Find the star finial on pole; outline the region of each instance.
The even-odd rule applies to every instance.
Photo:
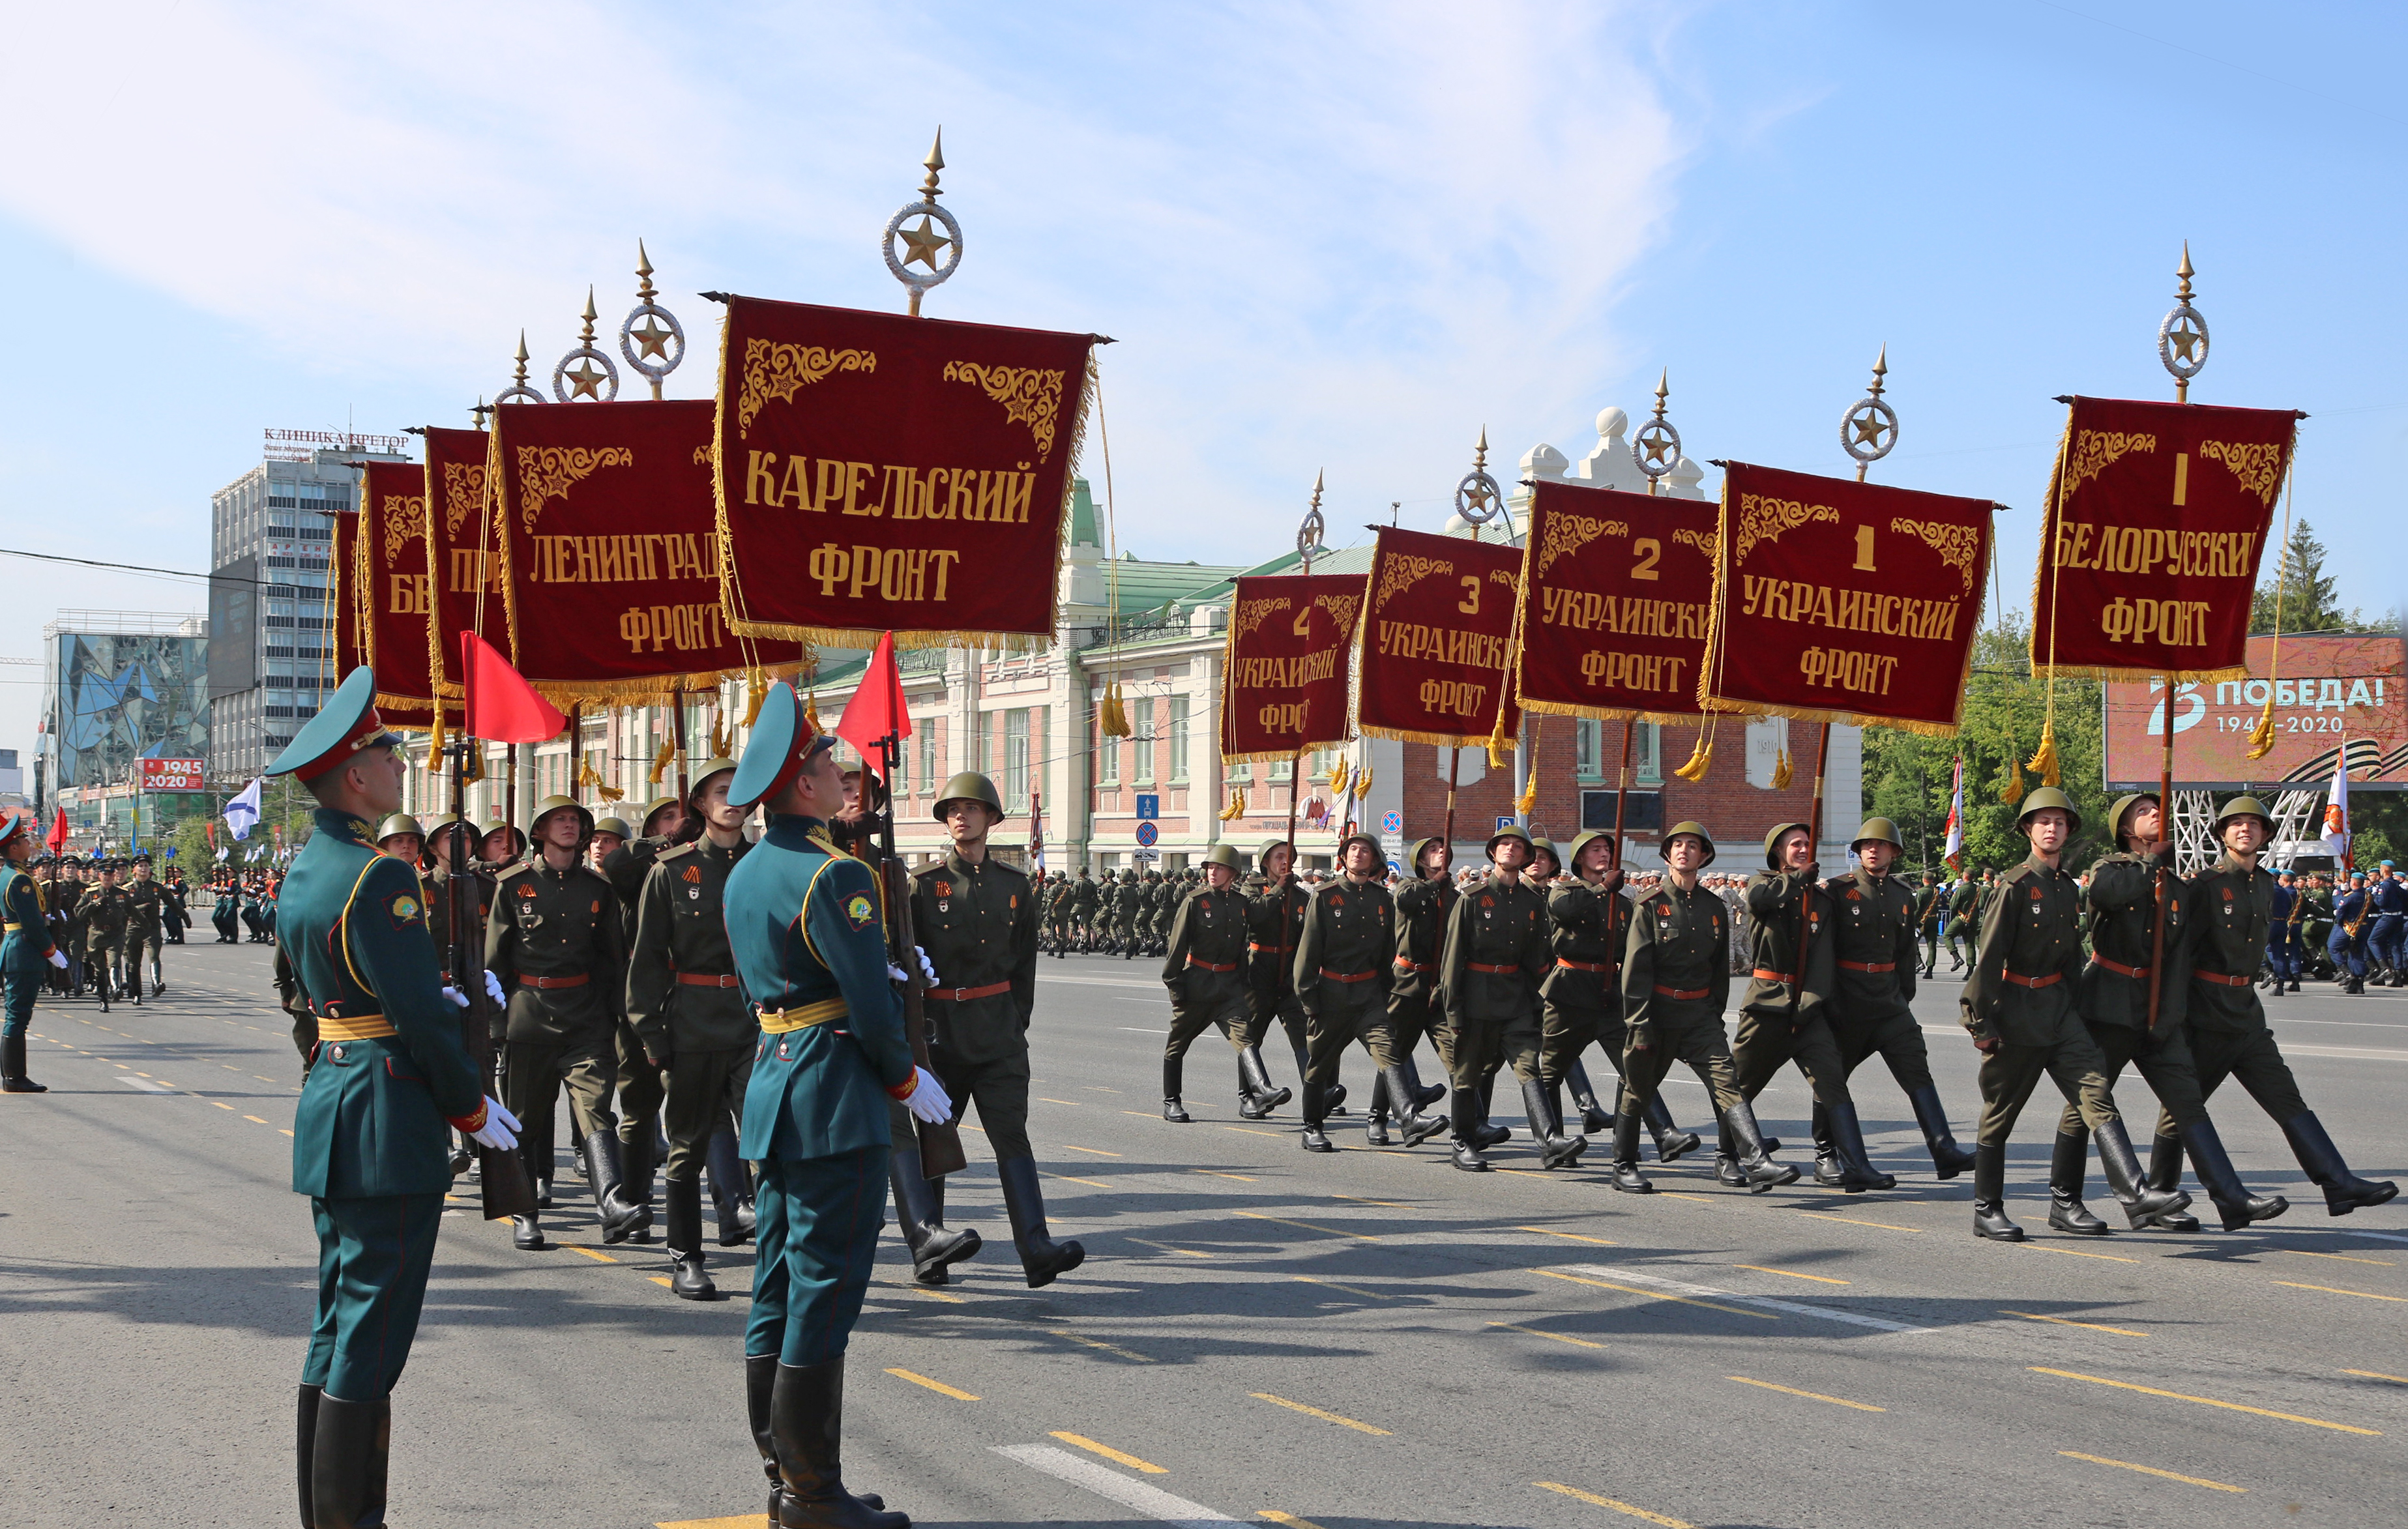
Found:
[[[1864,481],[1870,464],[1888,455],[1898,440],[1899,422],[1895,409],[1884,399],[1886,371],[1886,350],[1885,342],[1877,359],[1868,394],[1842,414],[1841,439],[1843,450],[1856,462],[1856,481]]]
[[[2176,306],[2161,322],[2158,336],[2158,350],[2161,363],[2177,382],[2177,402],[2186,402],[2188,382],[2203,369],[2210,348],[2208,330],[2203,318],[2192,305],[2194,272],[2186,239],[2177,273]]]

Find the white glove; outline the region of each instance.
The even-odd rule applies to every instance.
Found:
[[[483,974],[485,989],[490,999],[496,1007],[507,1007],[508,999],[496,975],[487,969]]]
[[[506,1151],[515,1147],[521,1123],[500,1102],[489,1096],[485,1099],[486,1123],[482,1128],[471,1134],[472,1139],[490,1149]]]
[[[908,985],[910,979],[908,973],[899,966],[890,963],[886,968],[891,980]]]
[[[469,999],[458,991],[456,987],[446,985],[441,990],[442,995],[461,1008],[469,1007]]]
[[[924,947],[915,946],[914,950],[927,984],[932,987],[938,983],[932,964]]]
[[[926,1068],[916,1068],[916,1087],[904,1102],[915,1119],[931,1123],[950,1121],[953,1110],[952,1102],[939,1080]]]
[[[54,948],[50,952],[48,958],[51,965],[58,969],[64,970],[67,969],[70,964],[68,958],[60,950]]]

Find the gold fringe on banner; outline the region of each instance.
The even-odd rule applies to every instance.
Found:
[[[2283,630],[2287,577],[2287,564],[2296,478],[2287,458],[2285,486],[2286,507],[2281,551],[2278,557],[2277,601],[2268,679],[2268,695],[2258,720],[2248,736],[2247,758],[2253,762],[2264,758],[2273,748],[2276,740],[2273,718],[2275,682],[2279,676],[2280,642]],[[2296,432],[2292,450],[2296,453]],[[2165,704],[2172,704],[2171,695]]]

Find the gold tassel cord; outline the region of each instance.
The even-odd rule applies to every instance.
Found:
[[[582,756],[575,782],[580,789],[604,788],[605,783],[594,767],[590,756]]]
[[[598,786],[598,793],[603,800],[609,803],[616,803],[624,800],[625,793],[619,788],[606,784]]]
[[[2010,753],[2004,764],[2004,772],[1999,798],[2002,803],[2011,807],[2017,805],[2026,794],[2027,786],[2022,770],[2018,767],[2014,754]]]
[[[711,736],[711,755],[715,758],[724,758],[730,755],[732,745],[731,729],[724,720],[714,725]]]
[[[1233,791],[1231,801],[1217,814],[1220,820],[1226,822],[1234,822],[1246,814],[1245,799],[1242,791]]]
[[[1359,800],[1367,796],[1371,785],[1373,774],[1372,769],[1367,766],[1355,773],[1353,782],[1352,791],[1354,797]]]
[[[2285,486],[2286,508],[2282,552],[2278,558],[2277,602],[2270,659],[2267,697],[2258,720],[2248,736],[2247,758],[2253,762],[2264,758],[2274,748],[2275,735],[2273,717],[2275,680],[2279,674],[2280,640],[2283,629],[2295,475],[2286,470]],[[2165,704],[2172,706],[2171,695]]]
[[[770,681],[767,671],[757,667],[751,670],[748,676],[748,699],[742,725],[749,729],[754,724],[770,688]]]
[[[1333,793],[1341,795],[1347,791],[1349,776],[1349,763],[1342,755],[1328,772],[1327,783]]]
[[[441,758],[447,745],[447,738],[444,722],[444,708],[438,703],[434,709],[434,721],[430,735],[428,758],[431,762]]]
[[[1777,751],[1776,763],[1770,779],[1771,788],[1775,790],[1787,790],[1794,780],[1794,769],[1789,753],[1784,747]]]
[[[665,737],[656,753],[648,776],[648,783],[657,786],[662,782],[665,773],[675,755],[675,745],[672,739]]]
[[[1713,761],[1713,751],[1707,726],[1701,726],[1691,757],[1673,773],[1678,777],[1693,783],[1701,782],[1705,778]]]
[[[2061,779],[2060,762],[2054,736],[2053,721],[2044,721],[2042,738],[2038,750],[2022,767],[2040,776],[2042,785],[2051,788],[2059,787]],[[2021,788],[2016,787],[2016,798],[2022,794]]]
[[[1119,682],[1115,680],[1108,684],[1105,696],[1099,707],[1099,726],[1102,736],[1114,738],[1130,736],[1132,732],[1121,694]]]

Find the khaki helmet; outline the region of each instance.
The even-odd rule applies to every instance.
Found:
[[[1410,848],[1406,860],[1407,875],[1413,879],[1423,879],[1426,874],[1422,865],[1423,856],[1433,845],[1446,849],[1451,867],[1452,853],[1451,846],[1443,837],[1433,836],[1417,840]]]
[[[615,835],[624,841],[635,836],[630,827],[624,820],[616,816],[600,819],[595,826],[595,832],[597,836],[603,834]]]
[[[390,837],[405,835],[418,836],[423,840],[426,833],[415,817],[403,813],[394,813],[386,817],[377,830],[376,839],[380,846]]]
[[[975,800],[987,806],[999,820],[1007,815],[995,784],[987,775],[973,771],[963,771],[951,777],[937,796],[931,816],[940,823],[945,818],[944,808],[948,802],[960,799]]]
[[[672,795],[656,798],[646,807],[643,822],[647,836],[655,834],[653,820],[665,809],[681,807],[680,798]]]
[[[1555,874],[1561,875],[1565,867],[1562,853],[1557,850],[1551,838],[1542,832],[1530,835],[1531,853],[1530,868],[1535,872],[1540,857],[1542,853],[1555,864]]]
[[[1792,830],[1803,831],[1813,835],[1813,825],[1803,820],[1776,823],[1765,836],[1764,850],[1768,868],[1777,870],[1782,869],[1778,856],[1778,848],[1782,839]],[[1810,844],[1810,853],[1814,847]]]
[[[2261,801],[2252,794],[2243,793],[2228,800],[2222,807],[2213,826],[2213,832],[2220,843],[2225,823],[2237,817],[2253,816],[2258,819],[2267,836],[2271,839],[2273,829],[2273,821]]]
[[[2126,816],[2135,806],[2144,801],[2157,804],[2158,798],[2156,792],[2142,792],[2128,794],[2117,799],[2110,807],[2108,817],[2111,833],[2114,835],[2120,847]]]
[[[1228,868],[1233,874],[1243,873],[1242,858],[1232,845],[1223,842],[1214,845],[1202,856],[1202,866],[1219,865]]]
[[[1268,857],[1273,850],[1282,848],[1290,849],[1289,871],[1293,872],[1296,868],[1293,846],[1286,838],[1274,837],[1263,841],[1254,857],[1254,865],[1257,871],[1268,877],[1269,873],[1268,868]]]
[[[724,757],[716,757],[706,761],[689,774],[686,800],[690,805],[696,799],[705,784],[718,774],[734,771],[738,767],[738,761]]]
[[[1612,852],[1609,858],[1609,869],[1619,865],[1619,845],[1611,830],[1586,830],[1576,836],[1570,848],[1565,868],[1568,873],[1577,877],[1583,852],[1591,843],[1603,842]]]
[[[580,844],[590,840],[595,826],[595,821],[591,810],[568,796],[556,794],[544,797],[536,804],[528,820],[527,836],[530,839],[535,837],[544,820],[553,812],[566,809],[575,811],[579,816],[582,829]]]
[[[514,842],[510,854],[513,859],[523,856],[528,848],[529,836],[523,831],[505,821],[500,812],[494,812],[479,832],[478,843],[480,849],[483,839],[497,832],[506,833],[513,836]]]
[[[1371,833],[1359,831],[1349,835],[1340,840],[1337,848],[1336,867],[1340,873],[1343,873],[1346,854],[1351,846],[1359,842],[1368,845],[1372,852],[1375,870],[1385,871],[1385,853],[1378,838]]]
[[[1698,838],[1704,849],[1704,857],[1700,864],[1700,868],[1713,863],[1716,853],[1714,842],[1710,833],[1701,822],[1692,820],[1685,820],[1677,823],[1665,833],[1659,842],[1661,848],[1668,850],[1672,839],[1684,834]]]
[[[1903,854],[1904,847],[1900,834],[1894,822],[1886,818],[1876,817],[1866,820],[1860,826],[1856,836],[1851,842],[1850,850],[1853,855],[1867,842],[1885,842]]]
[[[2017,820],[2019,830],[2037,812],[2050,808],[2060,809],[2068,815],[2071,831],[2078,831],[2083,823],[2079,812],[2067,794],[2060,789],[2043,786],[2033,790],[2027,794],[2021,805]]]

